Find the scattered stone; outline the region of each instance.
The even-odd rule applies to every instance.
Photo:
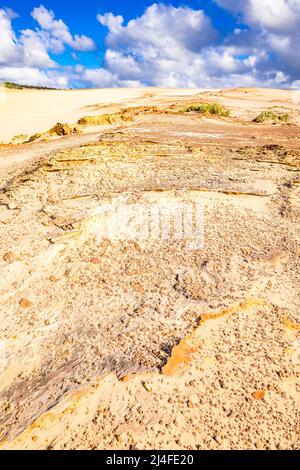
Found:
[[[25,298],[24,298],[22,299],[21,299],[19,303],[22,308],[28,308],[32,306],[33,305],[32,302]]]
[[[3,256],[3,260],[8,262],[12,262],[16,260],[17,258],[15,254],[11,251],[7,253]]]
[[[10,210],[14,210],[18,209],[18,208],[17,204],[16,204],[12,202],[11,202],[7,204],[7,208]]]
[[[143,293],[145,290],[141,283],[137,282],[133,283],[132,282],[132,286],[134,290],[134,291],[138,292]]]
[[[141,383],[143,387],[147,392],[151,393],[152,391],[152,389],[147,382],[142,381]]]
[[[252,398],[256,400],[262,400],[265,396],[265,391],[263,390],[258,390],[252,393]]]
[[[98,258],[93,258],[89,261],[93,264],[100,264],[101,262],[102,261]]]
[[[223,443],[222,442],[222,439],[220,435],[218,434],[217,434],[213,436],[214,441],[219,444]]]

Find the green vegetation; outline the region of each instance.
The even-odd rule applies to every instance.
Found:
[[[119,113],[114,113],[116,114],[106,114],[91,116],[85,116],[79,119],[78,122],[79,125],[84,125],[88,126],[97,125],[107,125],[116,123],[120,118],[119,117]]]
[[[253,121],[253,122],[258,123],[262,123],[268,121],[275,122],[288,122],[289,118],[289,114],[287,113],[277,113],[273,111],[267,110],[259,114]]]
[[[33,135],[29,138],[28,142],[32,142],[40,138],[42,135],[41,133],[37,133]]]
[[[22,89],[22,86],[15,83],[9,82],[5,82],[1,84],[6,88],[13,89]]]
[[[77,123],[79,125],[87,126],[100,125],[109,125],[119,123],[125,121],[132,121],[135,117],[146,114],[156,113],[160,112],[159,108],[152,106],[138,106],[136,107],[132,107],[121,109],[121,111],[109,114],[103,114],[91,116],[85,116],[79,119]]]
[[[17,134],[19,135],[15,135],[12,139],[12,142],[16,142],[20,141],[18,142],[24,141],[28,139],[28,135],[26,134]]]
[[[204,103],[202,104],[193,104],[186,108],[181,109],[180,112],[198,112],[205,115],[211,115],[215,116],[228,117],[230,113],[228,110],[227,110],[221,105],[217,103]]]
[[[5,88],[12,89],[17,89],[19,90],[24,89],[28,89],[45,90],[56,90],[56,88],[51,88],[47,87],[37,86],[23,85],[12,82],[3,82],[2,84]]]

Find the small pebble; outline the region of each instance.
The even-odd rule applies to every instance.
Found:
[[[265,396],[265,391],[261,390],[258,390],[252,393],[252,398],[256,400],[262,400]]]
[[[19,303],[22,308],[28,308],[32,306],[32,302],[27,299],[23,298],[24,299],[21,299]]]
[[[11,251],[7,253],[3,256],[3,260],[9,262],[15,261],[16,259],[16,255]]]

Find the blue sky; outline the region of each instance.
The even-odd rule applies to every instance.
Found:
[[[202,87],[251,86],[298,87],[300,78],[300,32],[300,0],[199,0],[160,2],[147,1],[133,2],[97,0],[75,2],[52,0],[36,1],[0,0],[0,80],[9,80],[27,84],[61,87],[157,86],[168,87]]]
[[[19,31],[23,29],[36,27],[36,22],[30,14],[33,9],[41,4],[47,8],[55,12],[56,17],[62,19],[68,25],[70,29],[78,34],[87,34],[93,38],[96,43],[98,48],[96,52],[81,54],[80,59],[86,66],[91,68],[97,66],[102,62],[105,52],[105,39],[107,31],[106,28],[100,25],[96,18],[97,13],[104,13],[112,11],[116,15],[122,15],[125,21],[141,16],[146,9],[154,3],[153,1],[133,1],[89,0],[85,2],[79,1],[71,2],[54,0],[41,2],[34,0],[23,2],[19,0],[9,0],[2,5],[12,9],[20,15],[15,20],[15,29]],[[213,0],[194,0],[185,2],[179,1],[166,2],[167,5],[172,5],[178,7],[185,5],[195,9],[204,9],[212,19],[214,25],[220,32],[220,34],[225,35],[236,27],[236,21],[233,15],[220,8]],[[68,52],[55,59],[62,65],[71,65],[74,61],[69,50]]]

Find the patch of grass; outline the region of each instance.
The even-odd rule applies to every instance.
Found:
[[[13,82],[3,82],[2,84],[5,88],[12,89],[19,89],[19,90],[24,89],[28,89],[45,90],[56,90],[56,88],[45,87],[39,86],[34,86],[18,84]]]
[[[12,142],[20,141],[24,141],[28,139],[28,135],[26,134],[17,134],[19,135],[15,135],[12,139]]]
[[[37,133],[33,135],[28,139],[28,142],[32,142],[40,138],[42,135],[41,133]]]
[[[123,121],[132,121],[135,117],[146,114],[157,113],[161,111],[155,106],[140,106],[134,107],[124,108],[117,112],[109,114],[103,114],[91,116],[84,116],[78,120],[77,124],[85,126],[102,125],[109,125],[119,123]]]
[[[3,85],[5,88],[12,89],[20,89],[24,88],[22,86],[12,82],[4,82]]]
[[[277,113],[273,111],[267,110],[266,110],[262,112],[252,121],[256,123],[271,122],[288,122],[289,118],[289,114],[287,113]]]
[[[78,122],[79,125],[84,125],[88,126],[97,125],[107,125],[116,123],[119,119],[119,115],[117,114],[104,114],[100,115],[90,116],[85,116],[79,119]]]
[[[188,107],[181,109],[180,112],[198,112],[204,115],[210,115],[224,117],[228,117],[231,113],[225,108],[221,105],[217,103],[203,103],[201,104],[193,104]]]

